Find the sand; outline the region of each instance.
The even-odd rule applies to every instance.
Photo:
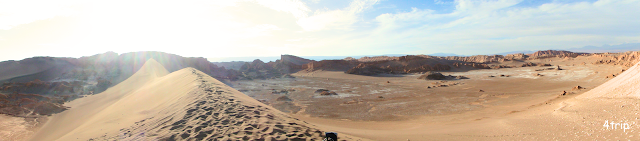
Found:
[[[1,136],[0,141],[6,141],[23,140],[27,139],[34,134],[35,129],[36,130],[37,126],[36,126],[39,121],[37,119],[31,118],[26,118],[9,116],[0,114],[0,138]]]
[[[636,98],[640,98],[640,66],[636,64],[624,72],[612,79],[592,90],[582,95],[576,98]]]
[[[621,67],[610,65],[576,65],[590,58],[579,57],[571,60],[549,59],[551,65],[563,65],[563,70],[534,71],[545,67],[515,68],[449,72],[444,75],[463,75],[472,79],[442,82],[417,80],[418,74],[406,75],[360,76],[328,71],[318,71],[293,74],[298,78],[285,80],[241,81],[230,83],[247,95],[193,68],[182,69],[171,73],[154,60],[147,61],[142,68],[131,77],[102,93],[78,99],[66,104],[71,109],[52,116],[30,140],[191,140],[321,140],[323,131],[339,132],[341,140],[554,140],[639,140],[638,87],[640,69],[637,64],[615,78],[604,78],[610,74],[620,72]],[[323,87],[338,92],[338,96],[320,96],[312,91]],[[5,118],[0,125],[24,125],[21,120]],[[271,90],[294,89],[286,94],[273,94]],[[426,88],[437,83],[450,85],[446,87]],[[14,134],[16,130],[4,130],[0,129],[0,133]],[[588,88],[584,90],[570,90],[577,85]],[[283,95],[292,100],[277,101]],[[491,75],[497,76],[503,74],[511,77],[487,77]],[[603,125],[612,122],[618,123],[608,127]],[[561,95],[561,91],[567,91],[569,95]],[[533,76],[536,72],[545,76]]]
[[[75,100],[67,104],[71,109],[55,115],[30,139],[35,141],[48,140],[59,140],[63,141],[80,140],[221,140],[321,140],[324,130],[315,126],[287,115],[267,105],[261,103],[225,85],[219,81],[193,68],[187,68],[170,73],[154,60],[150,58],[141,69],[128,79],[102,93]],[[345,135],[341,135],[341,140],[363,140]]]
[[[446,87],[426,88],[436,81],[417,80],[418,75],[359,76],[329,71],[304,72],[292,74],[298,78],[291,80],[239,81],[233,86],[255,98],[265,100],[283,111],[293,108],[272,100],[283,95],[293,99],[289,105],[299,106],[301,110],[288,113],[295,117],[321,127],[338,132],[375,140],[524,140],[638,140],[637,129],[637,100],[629,98],[605,98],[587,99],[574,97],[595,93],[612,81],[630,76],[624,73],[634,72],[635,66],[614,79],[605,78],[606,75],[620,72],[621,67],[609,65],[574,65],[590,59],[579,57],[573,60],[550,60],[551,65],[562,65],[563,70],[534,71],[545,67],[510,68],[456,72],[443,72],[447,75],[462,75],[472,78],[467,80],[453,80],[445,83],[459,82],[460,84]],[[602,126],[606,121],[612,121],[631,124],[631,129],[624,131],[620,129],[608,129]],[[312,91],[322,88],[336,91],[347,96],[319,96]],[[632,81],[638,81],[633,78],[626,81],[613,83],[609,86],[629,83],[628,87],[615,89],[635,90]],[[297,90],[286,94],[271,94],[271,89],[292,89]],[[581,90],[571,90],[577,85],[588,88]],[[501,73],[511,77],[498,77]],[[562,96],[562,91],[567,91],[568,95]],[[536,72],[545,76],[533,76]]]
[[[587,92],[564,96],[555,96],[549,100],[538,102],[544,102],[522,109],[506,113],[494,107],[472,112],[434,116],[415,117],[409,120],[391,121],[345,121],[311,117],[307,115],[299,115],[300,118],[316,125],[327,128],[334,129],[338,132],[345,133],[361,137],[379,140],[510,140],[640,140],[638,121],[638,110],[640,105],[636,96],[639,69],[637,64],[617,77]],[[512,106],[504,109],[519,109]],[[628,125],[628,129],[623,129],[622,125]],[[603,126],[609,122],[609,127]],[[492,111],[494,114],[485,114]],[[612,125],[611,122],[619,123]]]

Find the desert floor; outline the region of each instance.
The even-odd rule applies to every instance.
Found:
[[[638,100],[630,99],[611,99],[603,98],[579,99],[575,97],[608,81],[607,75],[620,73],[623,67],[610,65],[595,65],[581,62],[589,62],[589,58],[578,58],[569,60],[557,58],[553,60],[540,60],[554,67],[528,67],[476,70],[452,72],[442,72],[446,75],[464,75],[471,79],[453,80],[420,80],[416,78],[421,74],[365,76],[360,76],[331,71],[319,71],[294,74],[295,78],[243,81],[231,82],[232,87],[279,110],[318,126],[338,132],[375,140],[441,140],[445,139],[464,140],[534,140],[625,139],[639,140],[636,130]],[[317,89],[327,89],[335,92],[339,95],[325,96],[314,93]],[[612,125],[608,130],[603,124],[611,121],[623,123],[614,128]],[[537,70],[555,67],[559,64],[563,70]],[[625,130],[620,127],[626,122],[630,128]],[[572,90],[576,85],[587,89]],[[282,100],[284,95],[292,100]],[[447,87],[434,87],[442,84]],[[561,95],[566,90],[567,95]]]
[[[640,69],[634,66],[615,78],[606,78],[612,74],[620,74],[625,67],[613,65],[584,63],[593,62],[595,58],[579,57],[570,59],[556,58],[538,61],[533,63],[549,63],[554,66],[469,70],[458,70],[442,73],[446,75],[465,76],[471,79],[451,80],[426,80],[416,79],[422,74],[363,76],[334,71],[301,72],[293,74],[296,78],[288,78],[261,80],[221,82],[193,68],[188,68],[171,73],[155,61],[147,62],[144,67],[130,78],[102,93],[81,98],[66,104],[71,109],[44,119],[40,119],[0,116],[0,136],[9,138],[1,140],[112,140],[197,140],[206,139],[229,140],[320,140],[324,130],[338,132],[342,140],[640,140],[638,133],[638,98],[624,97],[631,91],[635,91],[640,78]],[[338,95],[323,96],[316,92],[317,88],[333,91]],[[501,62],[507,65],[518,65],[524,62]],[[578,85],[587,89],[572,89]],[[558,64],[563,70],[556,70]],[[611,97],[601,95],[617,95]]]

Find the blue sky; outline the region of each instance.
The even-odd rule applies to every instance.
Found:
[[[73,0],[28,0],[22,1],[0,0],[0,60],[17,60],[34,56],[78,57],[111,51],[122,53],[138,51],[162,51],[189,57],[221,58],[230,57],[295,55],[302,56],[357,56],[364,55],[453,53],[463,55],[489,54],[523,50],[566,49],[588,46],[614,45],[640,42],[640,0],[596,0],[580,1],[558,0],[413,0],[402,1],[382,0],[193,0],[171,1],[134,0],[95,1]]]

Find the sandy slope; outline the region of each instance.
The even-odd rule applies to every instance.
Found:
[[[321,140],[322,130],[303,121],[298,120],[259,102],[231,88],[203,73],[193,68],[186,68],[169,74],[167,70],[154,60],[150,58],[141,69],[128,79],[102,93],[79,99],[67,104],[71,109],[53,116],[36,134],[31,140],[105,140],[200,140],[206,139],[259,140],[288,139],[299,140]],[[341,134],[342,139],[351,140],[361,140]]]
[[[640,98],[640,66],[636,64],[623,73],[612,79],[592,90],[582,95],[576,98],[595,98],[599,97],[608,98]]]

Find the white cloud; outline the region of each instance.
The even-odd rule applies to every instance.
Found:
[[[448,4],[452,2],[446,2],[442,0],[434,0],[434,3],[437,4]]]
[[[351,29],[351,25],[359,21],[359,14],[365,10],[370,8],[378,2],[378,0],[355,0],[350,3],[349,7],[343,9],[333,10],[317,10],[313,16],[300,18],[297,22],[305,31],[317,31],[325,29],[340,29],[347,30]]]
[[[332,11],[317,11],[315,15],[310,17],[301,18],[296,22],[306,31],[316,31],[324,29],[328,27],[343,29],[348,29],[350,25],[356,22],[358,18],[354,14],[350,14],[349,12],[341,10],[334,10]]]
[[[308,7],[302,2],[298,0],[256,0],[255,2],[264,6],[275,10],[278,11],[288,12],[294,15],[294,17],[298,18],[307,17],[307,12],[309,12],[310,11]]]
[[[250,38],[264,36],[271,36],[270,33],[272,31],[283,30],[278,27],[274,25],[268,24],[261,24],[253,27],[247,28],[243,31],[247,32],[244,34],[244,38]]]
[[[239,8],[237,2],[188,0],[190,1],[113,0],[111,1],[69,2],[69,4],[60,4],[62,13],[46,9],[31,8],[29,3],[19,3],[6,6],[7,2],[0,3],[4,7],[16,7],[17,10],[8,10],[0,8],[4,17],[0,17],[0,25],[5,27],[4,34],[0,35],[0,42],[0,47],[3,51],[19,52],[24,57],[17,57],[13,54],[0,56],[16,59],[33,56],[35,52],[28,51],[24,49],[45,51],[38,55],[86,55],[108,51],[125,52],[151,50],[162,51],[190,56],[207,56],[212,55],[204,51],[195,51],[191,49],[227,50],[236,47],[254,47],[247,44],[269,43],[258,38],[273,37],[273,32],[283,30],[279,26],[267,23],[255,23],[231,14],[232,9]],[[7,14],[17,13],[9,16],[18,17],[22,16],[27,20],[18,20],[5,18]],[[59,48],[89,53],[60,52]],[[34,16],[26,15],[21,11],[32,11]],[[225,56],[240,55],[232,53],[215,54]],[[239,49],[247,53],[255,53],[250,49]],[[12,28],[19,25],[23,25],[25,30]],[[61,16],[67,16],[72,20],[60,20]],[[74,24],[63,28],[59,28],[61,24]],[[50,19],[52,22],[41,22],[45,19]],[[264,16],[258,13],[255,17]],[[72,12],[64,13],[71,10],[77,10]],[[90,50],[84,49],[91,46]],[[58,50],[51,48],[55,46]]]
[[[0,0],[0,30],[5,30],[10,29],[18,25],[23,24],[30,23],[37,20],[42,20],[52,18],[56,16],[67,16],[74,15],[80,10],[76,6],[83,3],[79,0],[69,0],[51,1],[29,0]]]
[[[523,1],[521,0],[455,0],[456,6],[456,11],[453,13],[458,13],[467,12],[467,14],[476,14],[479,12],[489,12],[515,5]]]
[[[392,46],[403,46],[416,49],[413,53],[454,52],[464,54],[486,54],[500,52],[497,50],[520,50],[524,48],[533,50],[540,49],[560,49],[592,45],[615,44],[629,42],[640,42],[640,20],[635,13],[640,13],[640,1],[635,0],[619,1],[604,0],[593,2],[583,2],[565,3],[553,2],[534,7],[510,7],[520,2],[507,0],[495,1],[470,1],[456,0],[456,10],[450,13],[435,14],[429,9],[414,9],[410,12],[380,15],[376,19],[379,25],[373,34],[360,42],[366,43],[375,41],[382,42],[403,41]],[[374,44],[373,46],[383,46]]]
[[[299,0],[217,0],[157,1],[149,0],[81,1],[68,0],[52,2],[46,1],[0,1],[0,29],[4,32],[0,37],[0,46],[7,55],[0,56],[5,57],[26,52],[22,58],[31,56],[57,54],[87,55],[85,47],[92,47],[91,53],[109,51],[124,52],[148,50],[164,51],[186,56],[220,57],[241,56],[275,56],[281,54],[310,55],[363,55],[405,53],[426,54],[440,52],[450,52],[458,54],[486,54],[514,50],[559,49],[596,45],[640,42],[640,20],[635,13],[640,13],[640,0],[602,0],[594,2],[552,2],[532,7],[519,5],[519,0],[458,0],[440,6],[454,9],[449,13],[428,9],[413,8],[407,12],[399,12],[377,7],[378,0],[352,0],[348,6],[337,9],[312,9]],[[362,16],[370,10],[389,12],[372,19]],[[71,17],[75,23],[60,27],[67,17]],[[38,50],[42,54],[33,54],[30,50]],[[16,26],[24,26],[26,30],[17,29]]]
[[[311,2],[316,4],[320,2],[322,0],[308,0]]]

